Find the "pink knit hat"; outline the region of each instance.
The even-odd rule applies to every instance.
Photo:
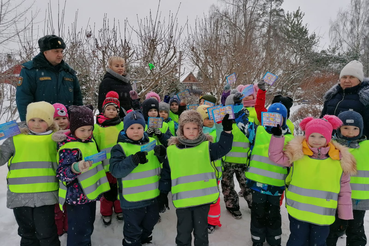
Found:
[[[317,133],[322,134],[325,138],[328,144],[331,140],[333,130],[337,129],[343,124],[341,120],[336,116],[330,115],[325,115],[324,117],[320,119],[318,118],[314,119],[313,117],[308,117],[302,120],[300,124],[300,126],[301,130],[305,131],[305,137],[307,141],[309,137],[312,133]]]
[[[69,120],[68,112],[66,108],[63,104],[59,103],[55,103],[54,105],[53,103],[53,106],[55,110],[54,114],[54,118],[59,117],[67,117]]]
[[[158,94],[152,91],[150,91],[150,92],[146,94],[145,99],[148,99],[153,97],[157,99],[158,102],[161,102],[160,97]]]

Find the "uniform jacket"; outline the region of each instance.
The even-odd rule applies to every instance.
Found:
[[[52,104],[57,103],[61,103],[65,105],[82,105],[82,98],[80,86],[75,72],[68,64],[63,61],[58,66],[53,66],[48,62],[43,54],[41,52],[30,61],[23,64],[16,92],[16,101],[21,121],[24,121],[26,117],[26,109],[28,104],[32,102],[45,101]]]
[[[351,197],[350,174],[356,174],[356,162],[353,156],[349,153],[348,148],[341,145],[334,141],[332,141],[330,147],[318,148],[309,148],[312,154],[309,158],[320,159],[325,159],[329,158],[328,153],[330,156],[334,148],[339,151],[340,162],[343,170],[343,174],[341,178],[341,187],[338,199],[338,217],[345,220],[353,219]],[[284,152],[283,149],[284,137],[278,137],[272,136],[269,148],[269,159],[278,164],[285,166],[292,166],[293,162],[303,158],[307,150],[303,150],[304,146],[303,144],[304,136],[297,136],[288,143]]]

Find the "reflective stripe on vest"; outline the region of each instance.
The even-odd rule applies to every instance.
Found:
[[[338,202],[338,195],[340,191],[340,181],[343,172],[339,161],[330,159],[320,160],[313,159],[305,155],[303,158],[295,162],[291,169],[291,182],[286,190],[287,208],[288,211],[291,216],[299,220],[319,225],[331,225],[335,220],[335,216]]]
[[[247,178],[254,181],[269,185],[280,187],[284,186],[287,173],[287,168],[277,164],[270,160],[268,157],[269,144],[271,139],[271,134],[268,133],[262,125],[257,128],[255,139],[255,145],[252,151],[250,161],[250,165],[248,171],[245,173]],[[294,137],[291,134],[285,135],[285,140],[284,144],[285,144]]]
[[[173,203],[176,208],[180,208],[196,206],[216,202],[219,196],[219,192],[216,175],[216,169],[212,164],[210,160],[209,145],[209,141],[205,141],[195,147],[179,149],[176,145],[172,145],[167,148],[167,156],[171,171],[172,187],[172,197]],[[189,163],[191,163],[191,168],[188,167]]]
[[[147,155],[148,162],[144,164],[138,164],[138,166],[132,170],[132,172],[125,177],[121,179],[120,185],[122,189],[122,195],[127,201],[132,202],[136,202],[140,201],[149,200],[155,198],[160,194],[159,187],[159,182],[161,169],[160,162],[154,154],[154,150],[150,150]],[[141,145],[136,145],[129,143],[118,143],[121,147],[126,156],[132,155],[141,150]],[[150,143],[156,140],[153,138],[149,138]]]
[[[20,134],[13,137],[13,141],[15,149],[16,150],[14,156],[9,160],[8,165],[9,171],[7,177],[7,181],[9,190],[14,193],[33,193],[57,191],[58,189],[58,180],[56,177],[56,169],[57,165],[56,160],[56,149],[55,142],[51,139],[51,135],[30,135]]]
[[[95,200],[99,195],[105,192],[110,190],[110,186],[107,179],[105,172],[101,162],[92,164],[89,170],[77,176],[77,178],[86,197],[91,200]],[[81,158],[83,159],[88,156],[98,153],[97,147],[95,142],[93,139],[92,142],[69,142],[65,144],[59,149],[59,153],[64,149],[78,149],[81,154]],[[61,192],[59,188],[59,197],[61,194]],[[62,195],[64,195],[63,191]],[[59,154],[58,157],[59,160]]]
[[[356,149],[349,148],[349,150],[356,160],[357,164],[357,174],[350,177],[351,192],[351,197],[356,200],[369,200],[369,165],[367,164],[369,157],[369,141],[366,140],[359,143],[360,147]]]
[[[60,210],[63,211],[63,206],[65,202],[66,198],[67,190],[67,188],[65,183],[59,180],[59,190],[58,194],[59,206]]]
[[[248,156],[249,148],[249,141],[243,132],[238,128],[237,123],[236,125],[234,122],[232,131],[233,137],[232,148],[230,152],[223,158],[225,162],[241,164],[246,164]]]

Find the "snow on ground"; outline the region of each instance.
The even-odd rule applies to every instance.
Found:
[[[250,229],[250,211],[247,206],[247,203],[242,199],[240,201],[241,211],[244,217],[240,220],[236,220],[226,211],[223,200],[221,200],[222,215],[221,219],[222,227],[216,229],[214,233],[209,236],[210,246],[251,246]],[[0,216],[1,220],[0,225],[0,245],[19,245],[20,238],[17,233],[17,225],[12,210],[6,208],[6,190],[7,192],[6,181],[7,169],[4,165],[0,170]],[[95,229],[92,238],[93,246],[106,246],[121,245],[123,236],[122,234],[123,222],[119,222],[114,218],[112,224],[107,227],[103,225],[99,211],[99,202],[96,214]],[[170,210],[161,215],[162,219],[160,223],[155,226],[153,233],[153,241],[155,246],[171,246],[175,245],[174,241],[176,234],[176,219],[175,210],[172,204],[170,204]],[[289,223],[286,209],[283,205],[281,208],[282,218],[282,228],[283,232],[282,239],[282,245],[285,245],[289,234]],[[367,234],[369,237],[369,213],[366,214],[365,221],[365,225]],[[66,246],[66,240],[67,234],[60,237],[62,246]],[[337,245],[341,246],[345,245],[345,239],[340,239]],[[239,190],[237,182],[235,187]],[[263,245],[267,246],[267,242]]]

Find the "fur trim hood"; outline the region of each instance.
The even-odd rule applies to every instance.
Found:
[[[359,84],[358,87],[358,93],[360,102],[365,106],[368,106],[369,104],[369,81],[364,79],[364,81]],[[342,90],[342,89],[339,84],[336,84],[327,91],[323,97],[324,101],[327,101],[331,99]]]
[[[340,161],[343,171],[348,174],[353,175],[357,173],[356,162],[355,158],[352,155],[349,151],[347,147],[345,147],[338,143],[332,140],[332,144],[340,151],[341,159]],[[305,138],[305,136],[297,136],[289,142],[286,146],[286,148],[285,152],[289,159],[291,163],[292,163],[304,157],[304,154],[302,150],[302,143]]]

